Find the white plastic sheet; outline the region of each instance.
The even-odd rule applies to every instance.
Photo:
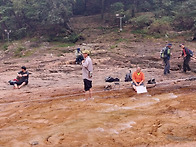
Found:
[[[136,88],[137,94],[144,93],[148,92],[147,91],[147,90],[145,86],[141,85],[142,86],[136,86]]]

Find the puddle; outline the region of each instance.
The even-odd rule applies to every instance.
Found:
[[[160,102],[160,99],[158,98],[151,98],[154,100],[158,102]]]
[[[96,128],[95,131],[104,132],[105,130],[104,129],[99,127],[100,128]]]
[[[152,99],[157,100],[159,99],[159,101],[163,100],[174,99],[178,98],[178,95],[176,95],[173,93],[167,93],[169,94],[164,94],[156,95],[153,97],[152,98]]]
[[[86,100],[85,98],[82,98],[73,100],[75,102],[82,102]]]
[[[118,136],[119,132],[118,131],[114,129],[110,129],[109,132],[112,134],[117,134]]]
[[[169,98],[174,99],[178,97],[178,96],[172,93],[170,93],[169,96]]]
[[[130,122],[122,124],[119,125],[121,126],[120,130],[124,130],[128,128],[132,128],[134,126],[131,126],[137,123],[133,121],[130,121]]]
[[[155,104],[157,102],[147,102],[145,103],[141,103],[133,106],[127,107],[129,106],[125,107],[120,107],[116,105],[114,105],[114,106],[104,110],[98,112],[109,112],[121,110],[133,110],[137,108],[143,107]]]

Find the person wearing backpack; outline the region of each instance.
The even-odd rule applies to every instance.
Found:
[[[183,62],[183,72],[187,73],[185,72],[187,71],[191,71],[191,69],[189,65],[190,60],[193,55],[193,52],[189,49],[184,46],[184,44],[181,44],[178,46],[182,48],[182,56],[184,61]]]
[[[167,46],[162,49],[161,52],[161,58],[162,58],[165,65],[164,70],[164,75],[171,73],[170,72],[170,62],[171,50],[172,44],[170,43],[168,44],[167,45]]]

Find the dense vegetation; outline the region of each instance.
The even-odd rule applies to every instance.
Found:
[[[69,25],[69,20],[71,16],[78,15],[86,15],[101,14],[102,19],[105,20],[104,14],[114,15],[118,13],[126,16],[124,20],[126,23],[130,23],[136,31],[141,32],[145,34],[160,35],[171,35],[167,32],[178,31],[187,31],[191,32],[193,37],[192,40],[196,38],[196,0],[0,0],[0,38],[1,40],[6,38],[5,30],[12,30],[12,38],[19,39],[28,36],[42,36],[44,35],[52,38],[56,36],[62,37],[69,36],[73,38],[73,34],[77,36],[71,29]],[[107,20],[108,22],[113,20]]]

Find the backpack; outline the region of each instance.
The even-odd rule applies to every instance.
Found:
[[[132,81],[131,74],[129,73],[127,74],[126,74],[125,78],[125,82]]]
[[[188,50],[190,57],[193,57],[193,51],[189,49]]]
[[[165,54],[166,48],[165,46],[161,51],[160,54],[160,56],[162,59],[167,58],[167,54]]]
[[[120,81],[120,79],[119,78],[115,78],[108,76],[110,77],[106,77],[105,82],[111,82]]]

